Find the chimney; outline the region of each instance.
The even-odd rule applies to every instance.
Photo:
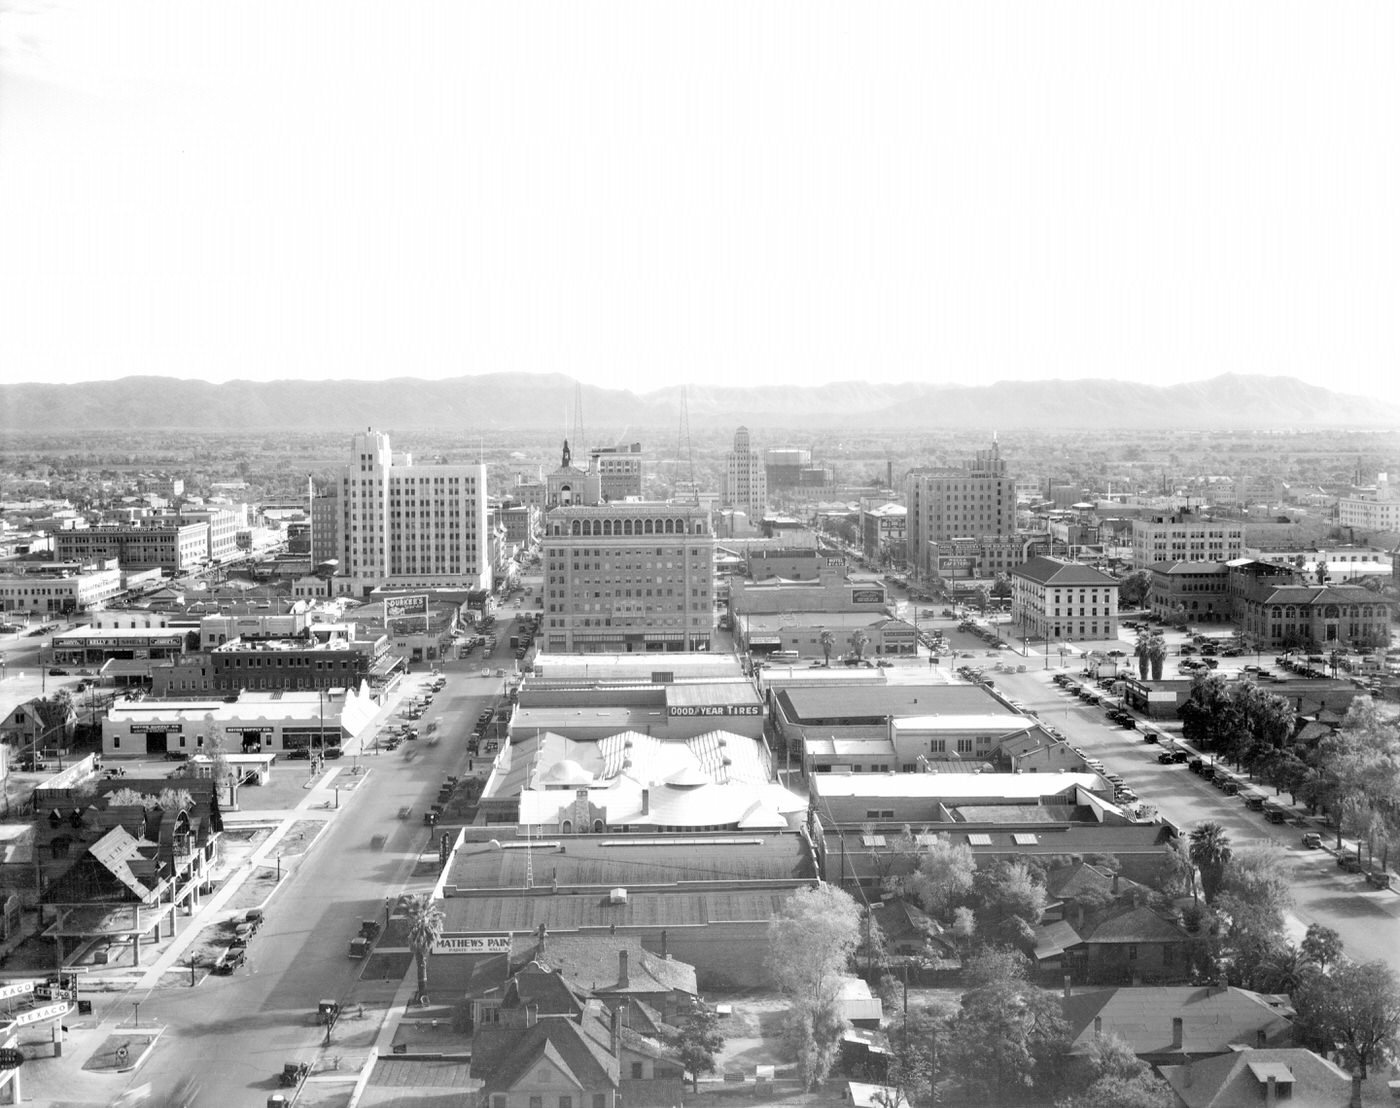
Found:
[[[610,1018],[610,1038],[611,1052],[615,1057],[620,1055],[620,1032],[621,1020],[619,1008],[612,1008]]]
[[[1114,873],[1112,880],[1111,890],[1114,896],[1118,895],[1120,891],[1120,874]]]
[[[1265,1108],[1274,1108],[1277,1102],[1277,1087],[1276,1089],[1277,1077],[1271,1073],[1267,1078],[1264,1093],[1264,1102]]]
[[[619,951],[619,987],[626,988],[629,986],[629,956],[627,950],[624,949]]]
[[[538,1018],[538,1005],[532,1001],[527,1004],[525,1009],[526,1027],[532,1027],[536,1025]]]
[[[1172,1020],[1172,1049],[1179,1050],[1183,1048],[1183,1019],[1175,1016]]]
[[[1265,1049],[1267,1045],[1267,1037],[1264,1029],[1258,1029],[1256,1032],[1256,1049]]]
[[[669,955],[667,951],[667,931],[663,929],[660,936],[660,951],[662,959],[669,959]]]
[[[538,930],[538,943],[537,958],[545,958],[547,951],[547,938],[548,936],[546,924],[540,923]]]
[[[1070,975],[1067,974],[1063,976],[1063,996],[1068,999],[1072,994],[1072,979]]]
[[[649,789],[645,788],[641,792],[641,815],[649,815]]]
[[[1075,924],[1076,930],[1082,930],[1084,923],[1084,908],[1081,902],[1076,901],[1075,906]]]
[[[1351,1093],[1349,1103],[1349,1108],[1362,1108],[1363,1103],[1362,1096],[1363,1078],[1358,1072],[1351,1075]]]
[[[1096,1036],[1102,1034],[1103,1025],[1101,1016],[1095,1015],[1093,1023],[1094,1029],[1094,1033]]]

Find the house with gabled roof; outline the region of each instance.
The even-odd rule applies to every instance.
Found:
[[[482,1108],[531,1108],[536,1105],[569,1103],[580,1108],[615,1108],[625,1102],[629,1108],[667,1108],[681,1102],[683,1071],[680,1061],[659,1042],[623,1024],[621,1011],[609,1011],[594,1001],[577,1017],[542,1017],[528,1007],[524,1027],[488,1026],[478,1029],[473,1041],[472,1077],[480,1082]]]
[[[1294,1009],[1287,995],[1265,994],[1223,985],[1200,986],[1107,988],[1065,993],[1061,999],[1063,1016],[1069,1028],[1071,1055],[1085,1052],[1097,1035],[1117,1034],[1144,1061],[1155,1066],[1202,1059],[1243,1049],[1292,1047]]]
[[[1179,1108],[1260,1108],[1291,1103],[1310,1108],[1361,1108],[1363,1101],[1362,1080],[1307,1049],[1255,1049],[1232,1052],[1203,1061],[1159,1066],[1159,1073],[1175,1093]]]
[[[103,809],[93,807],[79,813],[81,819],[69,822],[75,836],[90,834],[97,836],[69,868],[48,883],[41,897],[41,914],[44,933],[56,941],[61,964],[67,939],[81,946],[96,940],[105,940],[104,958],[120,958],[122,948],[130,949],[131,965],[139,965],[142,941],[158,942],[174,933],[177,914],[191,913],[199,902],[217,836],[211,815],[192,805],[165,810],[134,805]]]
[[[1087,926],[1081,933],[1083,979],[1091,983],[1174,983],[1186,981],[1190,977],[1192,936],[1174,921],[1147,906],[1131,906],[1117,910]]]
[[[634,935],[573,935],[549,935],[542,941],[537,939],[529,953],[531,960],[557,972],[579,994],[599,999],[612,1008],[635,999],[658,1011],[666,1022],[673,1022],[692,1005],[699,993],[694,967],[673,958],[652,953],[643,946],[640,938]]]

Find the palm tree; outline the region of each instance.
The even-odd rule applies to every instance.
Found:
[[[404,905],[408,921],[407,942],[415,957],[418,977],[418,995],[420,999],[427,995],[427,958],[441,937],[444,923],[443,912],[429,894],[417,894],[406,898]]]
[[[1153,680],[1158,681],[1162,680],[1163,667],[1167,652],[1167,647],[1162,633],[1152,633],[1148,643],[1148,656],[1150,660]]]
[[[1143,682],[1149,679],[1150,669],[1150,640],[1149,633],[1145,630],[1139,630],[1133,650],[1133,653],[1137,660],[1140,678]]]
[[[858,660],[862,658],[864,650],[870,641],[868,633],[862,628],[857,628],[850,637],[849,642],[855,656]]]
[[[1189,857],[1199,871],[1203,892],[1208,903],[1213,903],[1222,883],[1225,867],[1233,855],[1229,840],[1222,825],[1214,821],[1205,821],[1197,826],[1190,835]]]
[[[836,644],[836,639],[834,633],[829,629],[824,628],[820,633],[820,643],[824,656],[826,665],[829,667],[831,654]]]

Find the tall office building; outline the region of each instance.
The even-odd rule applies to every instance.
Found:
[[[916,576],[922,579],[940,575],[938,544],[961,540],[995,553],[1008,545],[992,541],[1014,537],[1016,518],[1015,480],[1007,475],[1005,461],[1000,457],[998,443],[994,440],[989,450],[978,451],[972,461],[960,468],[925,468],[910,471],[905,480],[906,527],[909,562]],[[1006,569],[999,555],[980,568],[994,570]],[[949,555],[962,560],[978,557],[961,552]]]
[[[767,478],[762,455],[750,445],[749,431],[741,425],[735,433],[733,450],[726,455],[726,466],[721,493],[722,507],[744,511],[752,522],[762,518],[766,510],[767,494]]]
[[[641,497],[643,485],[643,457],[641,443],[635,442],[608,447],[592,447],[589,452],[589,472],[597,476],[600,483],[600,493],[602,500],[613,501]]]
[[[339,490],[340,526],[338,591],[367,596],[375,587],[488,589],[492,583],[487,512],[486,469],[484,465],[414,465],[410,454],[392,454],[388,434],[369,431],[352,437],[352,460],[342,471]]]
[[[707,510],[665,502],[633,502],[559,507],[548,512],[543,542],[544,582],[543,639],[548,652],[663,652],[709,650],[714,621],[713,586],[714,535]]]

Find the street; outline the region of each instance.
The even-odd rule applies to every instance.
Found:
[[[500,697],[502,680],[480,677],[482,662],[478,657],[444,667],[449,681],[421,722],[437,721],[441,742],[435,746],[424,739],[404,744],[397,752],[361,755],[366,780],[341,797],[342,810],[329,824],[302,865],[286,879],[267,905],[263,927],[250,945],[249,965],[229,977],[208,976],[196,988],[176,984],[114,1002],[114,1012],[140,999],[140,1020],[163,1023],[168,1029],[157,1049],[131,1080],[134,1085],[151,1083],[157,1104],[166,1092],[200,1085],[192,1105],[261,1108],[279,1087],[278,1076],[286,1062],[315,1060],[326,1034],[315,1018],[321,998],[345,999],[366,962],[347,957],[348,943],[363,919],[383,919],[385,897],[431,889],[433,877],[411,878],[418,858],[433,836],[418,817],[434,802],[442,777],[465,766],[466,738],[477,710]],[[412,807],[413,817],[403,821],[396,815],[402,806]],[[335,1054],[333,1035],[327,1058]],[[385,835],[382,847],[371,841]]]

